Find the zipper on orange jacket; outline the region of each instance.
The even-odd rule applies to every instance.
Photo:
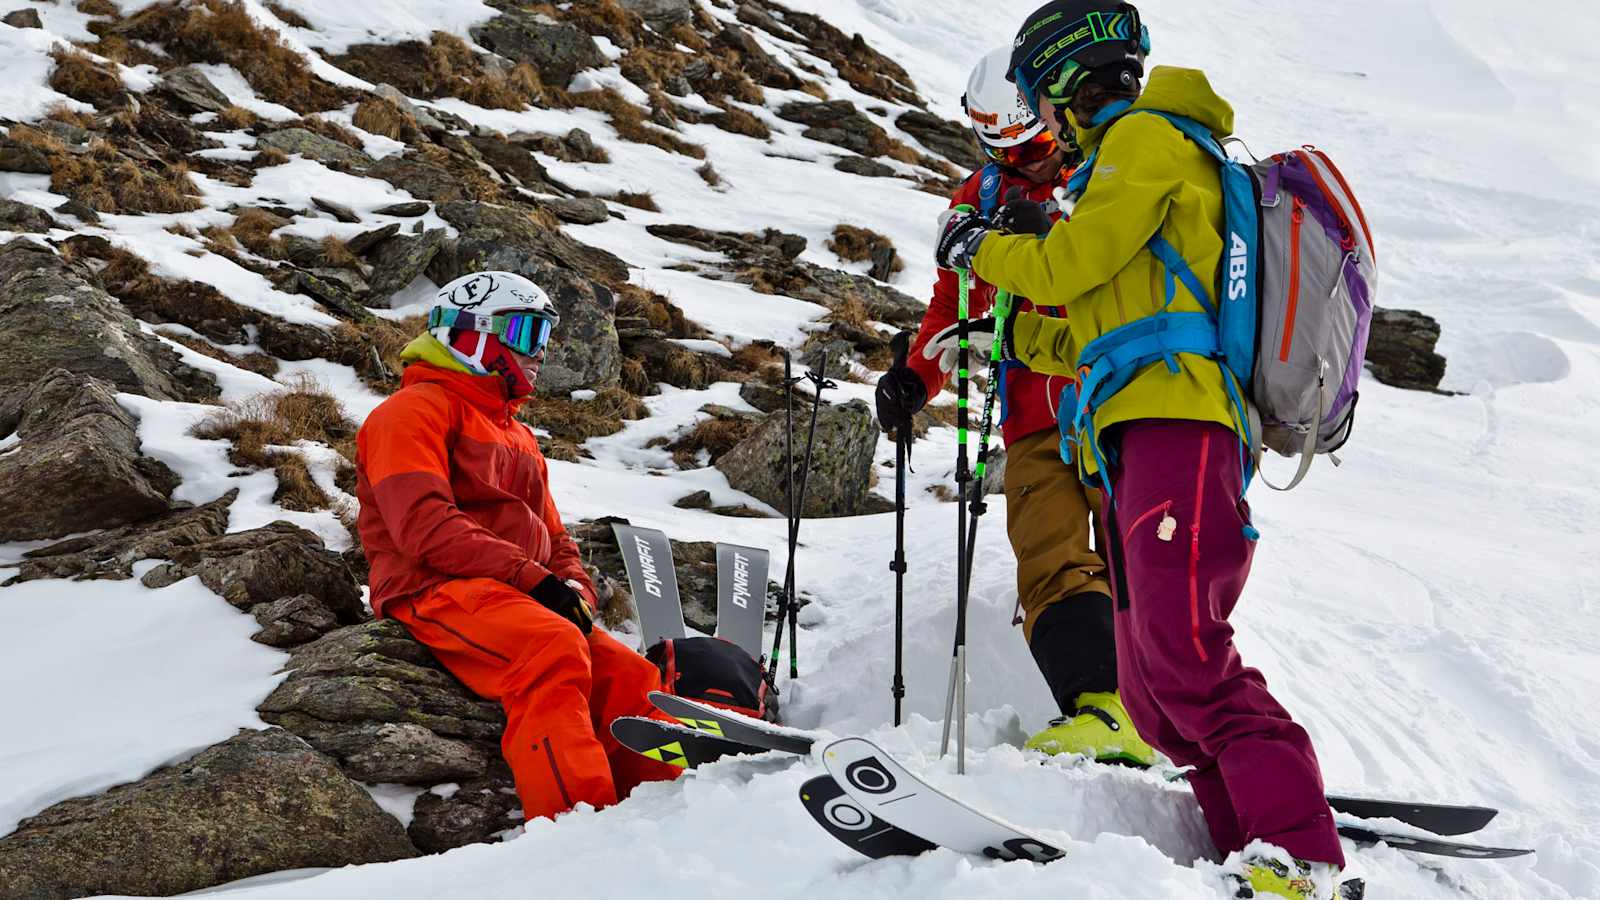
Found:
[[[1306,205],[1300,198],[1294,197],[1289,239],[1291,254],[1288,291],[1284,328],[1279,357],[1280,362],[1288,362],[1296,318],[1298,297],[1300,289],[1300,245],[1301,233],[1305,217]]]

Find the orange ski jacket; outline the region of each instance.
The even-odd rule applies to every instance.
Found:
[[[522,400],[509,401],[499,375],[479,376],[416,360],[403,371],[402,388],[373,411],[357,434],[358,528],[370,567],[371,605],[376,616],[392,600],[414,597],[439,583],[460,578],[488,577],[526,592],[550,574],[576,581],[590,607],[596,606],[596,593],[582,565],[577,545],[565,530],[549,489],[547,464],[530,429],[512,417]]]

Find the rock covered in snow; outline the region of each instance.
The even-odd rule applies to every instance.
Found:
[[[0,883],[7,898],[50,900],[98,894],[173,895],[265,873],[297,868],[342,866],[410,858],[418,855],[400,824],[328,758],[285,730],[246,731],[183,762],[99,795],[63,801],[22,822],[17,831],[0,839]]]
[[[215,380],[183,363],[176,353],[143,332],[121,304],[85,279],[85,271],[66,262],[50,249],[20,237],[0,248],[0,318],[7,324],[0,332],[0,388],[18,388],[54,367],[110,382],[116,389],[163,400],[202,400],[216,395]]]
[[[805,479],[802,513],[809,518],[860,515],[865,508],[878,432],[871,410],[860,399],[837,405],[824,404],[818,413],[811,468]],[[783,413],[771,413],[751,436],[718,459],[715,465],[727,478],[730,485],[779,509],[786,509],[785,426]],[[793,444],[794,482],[798,492],[804,464],[810,411],[796,423]]]
[[[57,538],[95,526],[114,527],[166,512],[179,479],[164,463],[143,456],[136,418],[118,404],[113,384],[58,368],[49,371],[27,391],[0,400],[0,432],[20,438],[17,444],[0,454],[0,483],[7,487],[0,495],[0,542]]]

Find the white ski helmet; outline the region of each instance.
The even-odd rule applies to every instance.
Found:
[[[465,330],[498,337],[507,347],[532,356],[543,348],[560,317],[546,292],[525,277],[507,271],[487,271],[462,276],[441,287],[429,312],[428,327],[432,334],[463,363],[483,375],[484,340],[477,342],[476,352],[469,356],[451,345],[451,330]]]
[[[1046,127],[1043,119],[1029,109],[1014,83],[1008,80],[1012,47],[1006,46],[991,50],[981,59],[971,73],[963,101],[973,132],[984,147],[1000,149],[1021,145],[1033,139]]]

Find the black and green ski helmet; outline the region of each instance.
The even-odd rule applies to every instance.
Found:
[[[1038,114],[1037,94],[1042,88],[1064,105],[1092,71],[1113,66],[1137,79],[1144,74],[1143,60],[1150,51],[1150,37],[1134,5],[1116,0],[1051,0],[1028,16],[1016,34],[1008,75],[1031,110]]]

